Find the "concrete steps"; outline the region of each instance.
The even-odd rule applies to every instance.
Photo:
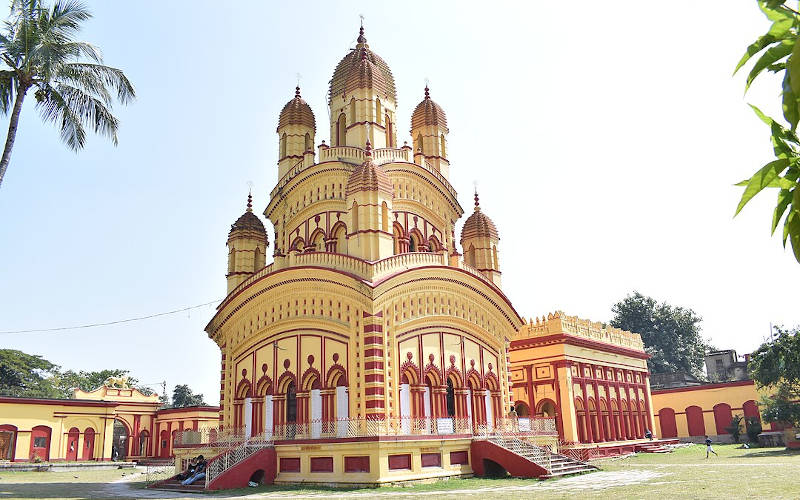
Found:
[[[571,458],[560,454],[550,452],[545,448],[539,447],[528,442],[514,438],[503,438],[499,439],[492,439],[491,442],[508,450],[516,454],[532,463],[540,466],[547,463],[547,459],[543,460],[542,453],[549,454],[549,466],[545,468],[549,471],[546,475],[540,476],[540,479],[545,479],[589,472],[599,470],[595,466]]]
[[[149,489],[157,490],[172,491],[187,493],[205,493],[205,480],[199,480],[195,483],[190,485],[183,485],[178,481],[174,479],[170,479],[159,484],[151,487]]]

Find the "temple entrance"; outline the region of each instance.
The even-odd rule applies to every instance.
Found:
[[[128,433],[126,425],[119,420],[115,420],[113,426],[112,453],[112,460],[125,460],[127,453]]]
[[[77,461],[78,457],[78,449],[80,432],[78,428],[72,427],[69,432],[67,439],[67,446],[66,461]]]
[[[455,416],[455,406],[454,389],[452,380],[448,378],[447,380],[446,397],[446,406],[447,414],[450,418]]]
[[[287,388],[286,397],[286,439],[294,439],[297,429],[296,430],[297,416],[297,405],[296,388],[294,382],[290,382]]]

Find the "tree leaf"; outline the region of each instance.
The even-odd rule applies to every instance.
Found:
[[[785,72],[782,85],[782,106],[784,118],[790,125],[790,130],[795,132],[800,118],[800,110],[798,107],[798,101],[796,92],[794,90],[794,84],[791,83],[791,69],[793,57],[789,57],[789,63],[790,71]],[[795,80],[800,82],[800,73],[795,74]],[[800,54],[795,58],[800,62]],[[800,47],[800,44],[795,45]]]
[[[771,44],[777,41],[777,39],[771,35],[766,34],[759,37],[757,40],[747,47],[745,52],[737,64],[733,73],[734,76],[738,71],[750,58],[764,49]]]
[[[787,189],[781,189],[778,194],[777,203],[773,213],[772,225],[771,230],[771,234],[773,235],[786,209],[792,200],[792,193]]]
[[[754,80],[764,69],[780,60],[781,59],[791,54],[796,40],[784,40],[780,43],[767,49],[755,64],[748,75],[745,87],[745,92],[747,91]]]
[[[792,246],[795,258],[800,264],[800,189],[794,189],[792,204],[792,211],[787,219],[787,223],[788,231]]]
[[[768,163],[751,177],[744,191],[734,216],[738,215],[742,208],[757,194],[766,187],[789,165],[790,161],[785,158],[781,158]]]

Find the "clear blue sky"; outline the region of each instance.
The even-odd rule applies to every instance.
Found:
[[[55,128],[41,124],[31,99],[25,106],[12,161],[0,193],[0,331],[109,321],[222,299],[225,291],[225,241],[230,224],[244,211],[248,180],[254,183],[255,206],[261,211],[277,178],[277,114],[292,96],[297,72],[318,121],[317,143],[328,138],[325,90],[336,63],[354,43],[362,13],[370,46],[390,64],[398,84],[400,140],[408,139],[409,117],[429,77],[432,97],[446,109],[450,128],[451,179],[468,211],[473,181],[478,181],[483,208],[499,225],[504,289],[524,317],[559,309],[603,322],[611,318],[610,306],[633,289],[696,310],[704,319],[704,333],[718,347],[752,351],[767,334],[770,323],[800,324],[796,289],[800,267],[769,233],[773,195],[754,201],[737,220],[731,218],[741,190],[732,186],[771,158],[767,131],[745,104],[752,101],[777,115],[778,83],[766,82],[742,99],[742,79],[729,76],[744,47],[767,27],[754,2],[713,3],[686,0],[670,2],[433,2],[138,2],[91,2],[94,17],[81,37],[102,47],[107,64],[123,68],[137,88],[138,100],[117,112],[122,121],[118,148],[95,135],[77,156],[60,144]],[[187,313],[124,325],[60,333],[0,335],[0,346],[40,354],[68,369],[127,368],[143,382],[188,383],[214,404],[218,399],[219,352],[202,330],[214,311],[210,306]]]

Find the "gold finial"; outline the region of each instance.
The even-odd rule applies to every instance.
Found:
[[[248,212],[252,212],[252,191],[253,183],[252,181],[248,181],[248,188],[249,186],[248,192],[248,196],[247,207],[246,211]]]
[[[479,211],[480,209],[479,201],[479,197],[477,189],[477,182],[474,182],[474,199],[475,211]]]
[[[364,15],[362,14],[359,15],[360,19],[360,25],[359,36],[357,40],[358,44],[363,44],[367,42],[367,40],[364,35],[364,25],[363,27]]]

